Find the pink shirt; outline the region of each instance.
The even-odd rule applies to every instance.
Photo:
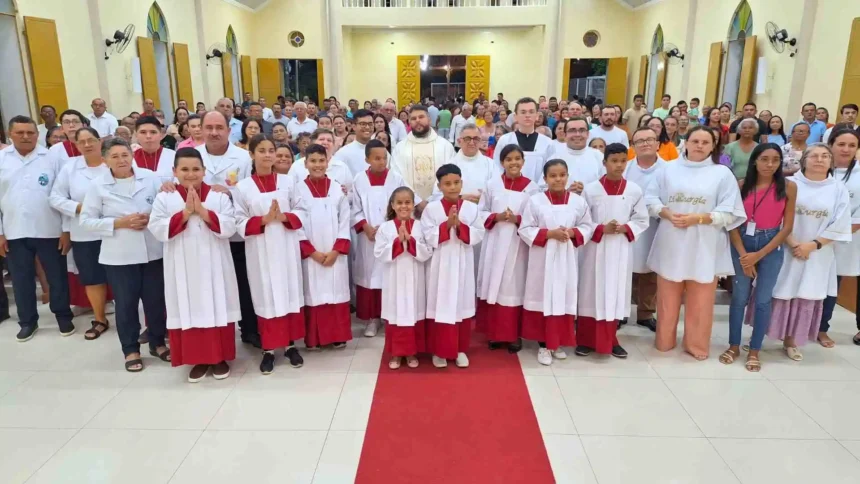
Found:
[[[189,147],[190,148],[195,148],[201,144],[203,144],[202,142],[199,144],[195,144],[193,138],[188,138],[188,139],[181,141],[176,147],[177,150],[181,148]]]
[[[776,199],[776,188],[774,184],[767,188],[750,194],[744,199],[744,206],[748,221],[755,222],[756,226],[756,230],[766,230],[780,227],[783,220],[786,198],[779,200]]]

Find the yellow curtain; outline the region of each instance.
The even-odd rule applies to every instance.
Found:
[[[173,43],[174,55],[174,62],[176,70],[175,77],[179,99],[186,101],[190,109],[194,105],[188,49],[187,44]]]
[[[242,55],[240,57],[242,90],[244,96],[244,93],[250,93],[253,99],[253,86],[252,79],[251,60],[250,56]],[[277,101],[274,99],[271,100],[267,99],[268,103],[273,103]]]
[[[743,62],[741,67],[740,82],[736,106],[742,106],[744,103],[752,101],[754,93],[753,85],[755,77],[757,55],[756,48],[756,44],[757,36],[750,36],[745,39],[744,46]]]
[[[31,67],[37,107],[46,104],[54,106],[57,110],[58,114],[68,109],[68,103],[63,71],[59,44],[55,21],[51,19],[45,19],[33,17],[24,17],[25,32],[29,49]]]
[[[324,74],[323,59],[317,59],[317,72],[318,102],[318,106],[323,106],[323,100],[325,99],[324,78]]]
[[[637,94],[645,95],[646,91],[648,72],[648,55],[642,55],[640,59],[640,64],[638,84]]]
[[[144,99],[151,99],[154,103],[155,108],[160,109],[161,107],[157,77],[157,70],[154,52],[154,45],[152,39],[145,37],[138,37],[137,39],[143,94]]]
[[[234,93],[232,71],[232,54],[223,51],[221,60],[222,62],[222,71],[224,92],[224,96],[231,99],[234,97]],[[237,101],[241,102],[241,99],[233,101]]]
[[[710,45],[705,95],[703,101],[703,105],[712,107],[716,106],[718,98],[719,86],[721,74],[722,52],[723,42],[715,42]]]
[[[268,103],[272,103],[276,102],[277,98],[281,93],[281,84],[280,63],[279,59],[275,59],[257,58],[257,74],[259,97],[266,98]]]
[[[568,100],[570,96],[569,90],[570,80],[570,71],[571,59],[567,58],[569,59],[564,59],[563,73],[562,84],[562,100]]]
[[[471,102],[479,98],[482,92],[487,100],[490,96],[490,56],[486,55],[472,55],[466,57],[466,101]],[[420,100],[416,97],[415,101]]]
[[[627,81],[627,57],[608,58],[607,71],[607,75],[605,95],[605,103],[618,105],[622,106],[626,105]]]

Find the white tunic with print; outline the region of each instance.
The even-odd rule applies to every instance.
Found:
[[[834,248],[836,260],[837,276],[856,276],[860,275],[860,231],[852,233],[852,238],[850,242],[846,243],[835,244]],[[848,169],[836,169],[834,175],[837,180],[844,183],[849,194],[850,202],[851,223],[855,225],[860,223],[860,164],[852,170],[851,175],[847,181],[843,181]]]

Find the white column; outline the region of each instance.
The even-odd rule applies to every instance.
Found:
[[[194,0],[195,14],[195,26],[197,30],[197,38],[198,50],[196,54],[198,55],[201,74],[204,91],[204,99],[208,109],[214,109],[214,104],[217,98],[213,98],[213,94],[210,90],[208,69],[206,57],[207,47],[205,40],[203,19],[204,13],[202,4],[203,0]],[[193,53],[188,54],[193,56]]]
[[[322,8],[323,29],[327,30],[327,44],[324,51],[324,78],[325,92],[327,97],[334,95],[339,99],[342,105],[345,105],[345,101],[340,99],[343,93],[340,90],[340,82],[343,71],[343,49],[342,28],[339,22],[337,0],[328,0],[322,3]]]
[[[798,52],[793,58],[795,64],[792,74],[790,90],[787,109],[786,113],[799,113],[802,103],[809,101],[802,99],[804,90],[811,43],[819,0],[805,0],[803,7],[802,18],[799,35],[797,37]],[[782,55],[789,55],[787,47],[786,50]]]
[[[99,95],[105,102],[107,106],[111,106],[109,86],[108,83],[107,69],[105,63],[107,62],[104,58],[106,46],[105,43],[105,37],[101,30],[100,13],[98,4],[98,0],[87,0],[87,6],[91,29],[91,37],[93,44],[93,50],[96,60],[96,72],[99,91]],[[114,61],[119,63],[119,60]]]
[[[688,99],[689,95],[688,92],[691,68],[693,60],[691,55],[695,39],[695,24],[698,6],[698,0],[689,0],[689,7],[687,21],[687,28],[685,38],[685,42],[684,53],[685,57],[683,64],[681,83],[679,95],[679,99]]]
[[[561,86],[563,81],[561,79],[563,70],[561,68],[563,60],[559,58],[562,51],[561,46],[563,43],[563,31],[561,27],[561,20],[563,17],[564,2],[561,0],[550,0],[546,8],[547,14],[547,19],[544,26],[545,31],[544,36],[545,42],[548,44],[544,50],[548,54],[548,58],[546,63],[547,67],[546,95],[560,97],[562,92]]]

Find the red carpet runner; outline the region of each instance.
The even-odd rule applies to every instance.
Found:
[[[518,359],[504,350],[489,351],[482,336],[473,337],[469,369],[458,369],[451,360],[447,369],[435,369],[427,356],[420,357],[421,365],[418,369],[410,369],[404,364],[395,372],[387,368],[388,355],[383,355],[356,479],[357,483],[376,484],[399,483],[527,483],[531,484],[554,483],[554,478]]]

